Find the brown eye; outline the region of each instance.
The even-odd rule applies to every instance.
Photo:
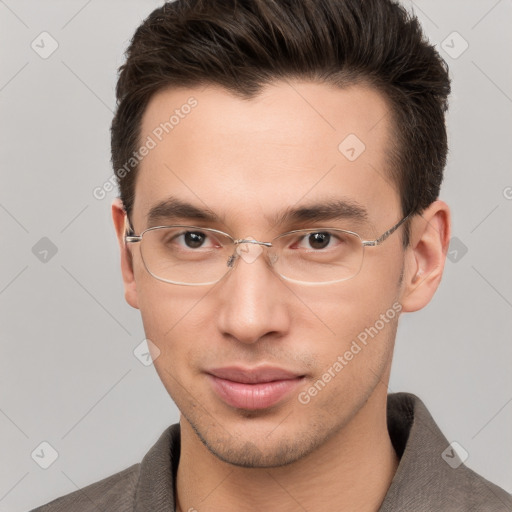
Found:
[[[203,233],[199,232],[188,232],[184,233],[184,240],[188,248],[196,248],[201,247],[206,237],[207,236]]]
[[[328,246],[331,238],[330,234],[326,232],[319,232],[317,233],[311,233],[308,238],[308,242],[310,246],[314,249],[323,249]]]

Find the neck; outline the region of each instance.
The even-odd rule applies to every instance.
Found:
[[[374,393],[362,408],[347,425],[313,453],[296,462],[283,467],[263,468],[243,468],[220,461],[201,442],[187,421],[181,418],[181,453],[176,482],[176,512],[209,512],[221,510],[227,512],[272,510],[278,512],[283,512],[336,510],[342,512],[377,512],[399,464],[388,433],[386,414],[386,399]]]

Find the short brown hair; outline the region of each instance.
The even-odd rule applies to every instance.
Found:
[[[299,78],[342,87],[358,83],[370,84],[384,95],[392,107],[391,116],[394,128],[393,138],[395,142],[389,153],[390,173],[399,191],[403,213],[420,213],[438,197],[447,155],[447,137],[444,118],[450,87],[447,65],[423,34],[418,20],[394,0],[175,0],[155,9],[136,31],[126,53],[126,63],[121,66],[116,90],[118,103],[111,130],[112,161],[119,185],[121,198],[128,215],[133,208],[136,164],[131,172],[126,172],[126,165],[138,147],[142,116],[151,97],[163,88],[216,84],[243,98],[252,98],[266,85],[278,79]],[[407,229],[404,244],[408,243]],[[115,171],[124,167],[124,173]]]

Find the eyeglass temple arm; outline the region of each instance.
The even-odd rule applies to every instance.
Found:
[[[364,246],[375,246],[379,245],[383,242],[393,233],[411,216],[412,212],[410,212],[395,225],[388,230],[375,240],[371,241],[364,241],[362,242]]]
[[[138,236],[134,234],[134,231],[132,227],[127,213],[126,212],[125,219],[125,236],[124,238],[125,242],[130,243],[134,243],[139,242],[143,239],[140,235]]]

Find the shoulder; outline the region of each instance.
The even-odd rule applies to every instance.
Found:
[[[454,443],[450,443],[440,430],[423,402],[415,395],[408,393],[388,394],[388,428],[391,440],[400,459],[399,465],[385,499],[379,512],[418,511],[444,510],[452,512],[478,511],[495,512],[512,512],[512,495],[475,472],[464,464],[466,457],[461,458]]]
[[[167,510],[174,502],[174,483],[180,456],[180,423],[168,426],[145,455],[142,461],[108,477],[52,501],[30,512],[122,512]]]
[[[508,512],[512,511],[512,495],[500,487],[489,481],[466,466],[462,466],[464,475],[460,479],[461,492],[460,497],[461,501],[467,501],[467,504],[472,507],[471,510],[479,510],[493,512]]]
[[[139,463],[131,466],[126,469],[50,502],[42,506],[32,510],[31,512],[96,512],[99,510],[110,510],[118,512],[131,512],[133,508],[134,496],[140,471],[141,464]]]

